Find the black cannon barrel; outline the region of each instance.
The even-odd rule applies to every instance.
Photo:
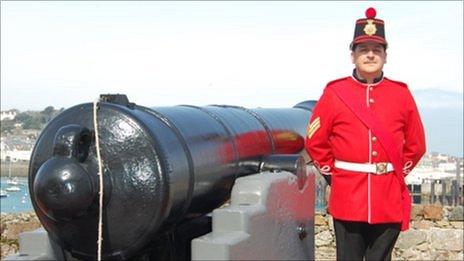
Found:
[[[101,155],[103,160],[104,196],[103,227],[103,257],[109,259],[125,259],[130,257],[150,242],[157,234],[169,231],[177,223],[208,213],[222,204],[229,198],[234,181],[238,177],[254,173],[262,158],[269,155],[298,153],[302,150],[307,122],[314,102],[303,102],[292,108],[270,109],[250,109],[234,106],[214,105],[203,107],[185,105],[170,107],[149,108],[129,103],[125,95],[103,95],[98,107],[98,125]],[[29,172],[29,190],[34,208],[40,220],[53,239],[77,258],[95,259],[96,251],[98,216],[98,192],[99,184],[93,118],[93,104],[89,103],[75,106],[64,111],[49,123],[39,137],[32,154]]]

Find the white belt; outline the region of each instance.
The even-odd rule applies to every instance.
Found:
[[[357,163],[335,160],[335,162],[334,166],[341,169],[352,171],[363,172],[380,175],[385,174],[389,172],[394,171],[394,168],[392,164],[387,162],[375,163],[369,164],[371,163]]]

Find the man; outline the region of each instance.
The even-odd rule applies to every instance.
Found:
[[[308,126],[305,147],[314,164],[331,186],[328,209],[334,220],[337,252],[337,260],[390,260],[392,251],[400,231],[408,228],[411,204],[410,197],[403,179],[414,167],[425,152],[425,142],[423,126],[413,98],[406,84],[388,79],[383,74],[382,70],[387,58],[387,44],[384,31],[384,21],[375,18],[376,10],[370,7],[366,12],[366,18],[356,20],[354,39],[350,46],[352,52],[351,57],[355,68],[351,76],[330,82],[315,107]]]

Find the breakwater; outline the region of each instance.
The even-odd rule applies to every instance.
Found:
[[[2,161],[0,164],[0,176],[3,177],[7,177],[10,175],[13,177],[27,177],[28,173],[29,161],[21,161],[9,163],[9,162]]]

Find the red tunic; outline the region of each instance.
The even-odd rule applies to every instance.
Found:
[[[329,202],[329,212],[334,218],[342,220],[367,222],[373,224],[379,223],[402,222],[401,187],[394,172],[382,175],[377,175],[334,168],[334,160],[338,160],[356,163],[366,163],[389,162],[388,156],[375,136],[330,89],[327,87],[314,109],[310,121],[305,142],[305,148],[322,174],[332,176],[331,192]],[[384,78],[375,84],[364,84],[351,77],[347,77],[329,83],[328,85],[341,85],[365,97],[364,102],[384,124],[395,140],[402,157],[404,166],[403,172],[406,176],[417,163],[425,152],[425,140],[424,131],[418,111],[413,98],[406,84]]]

